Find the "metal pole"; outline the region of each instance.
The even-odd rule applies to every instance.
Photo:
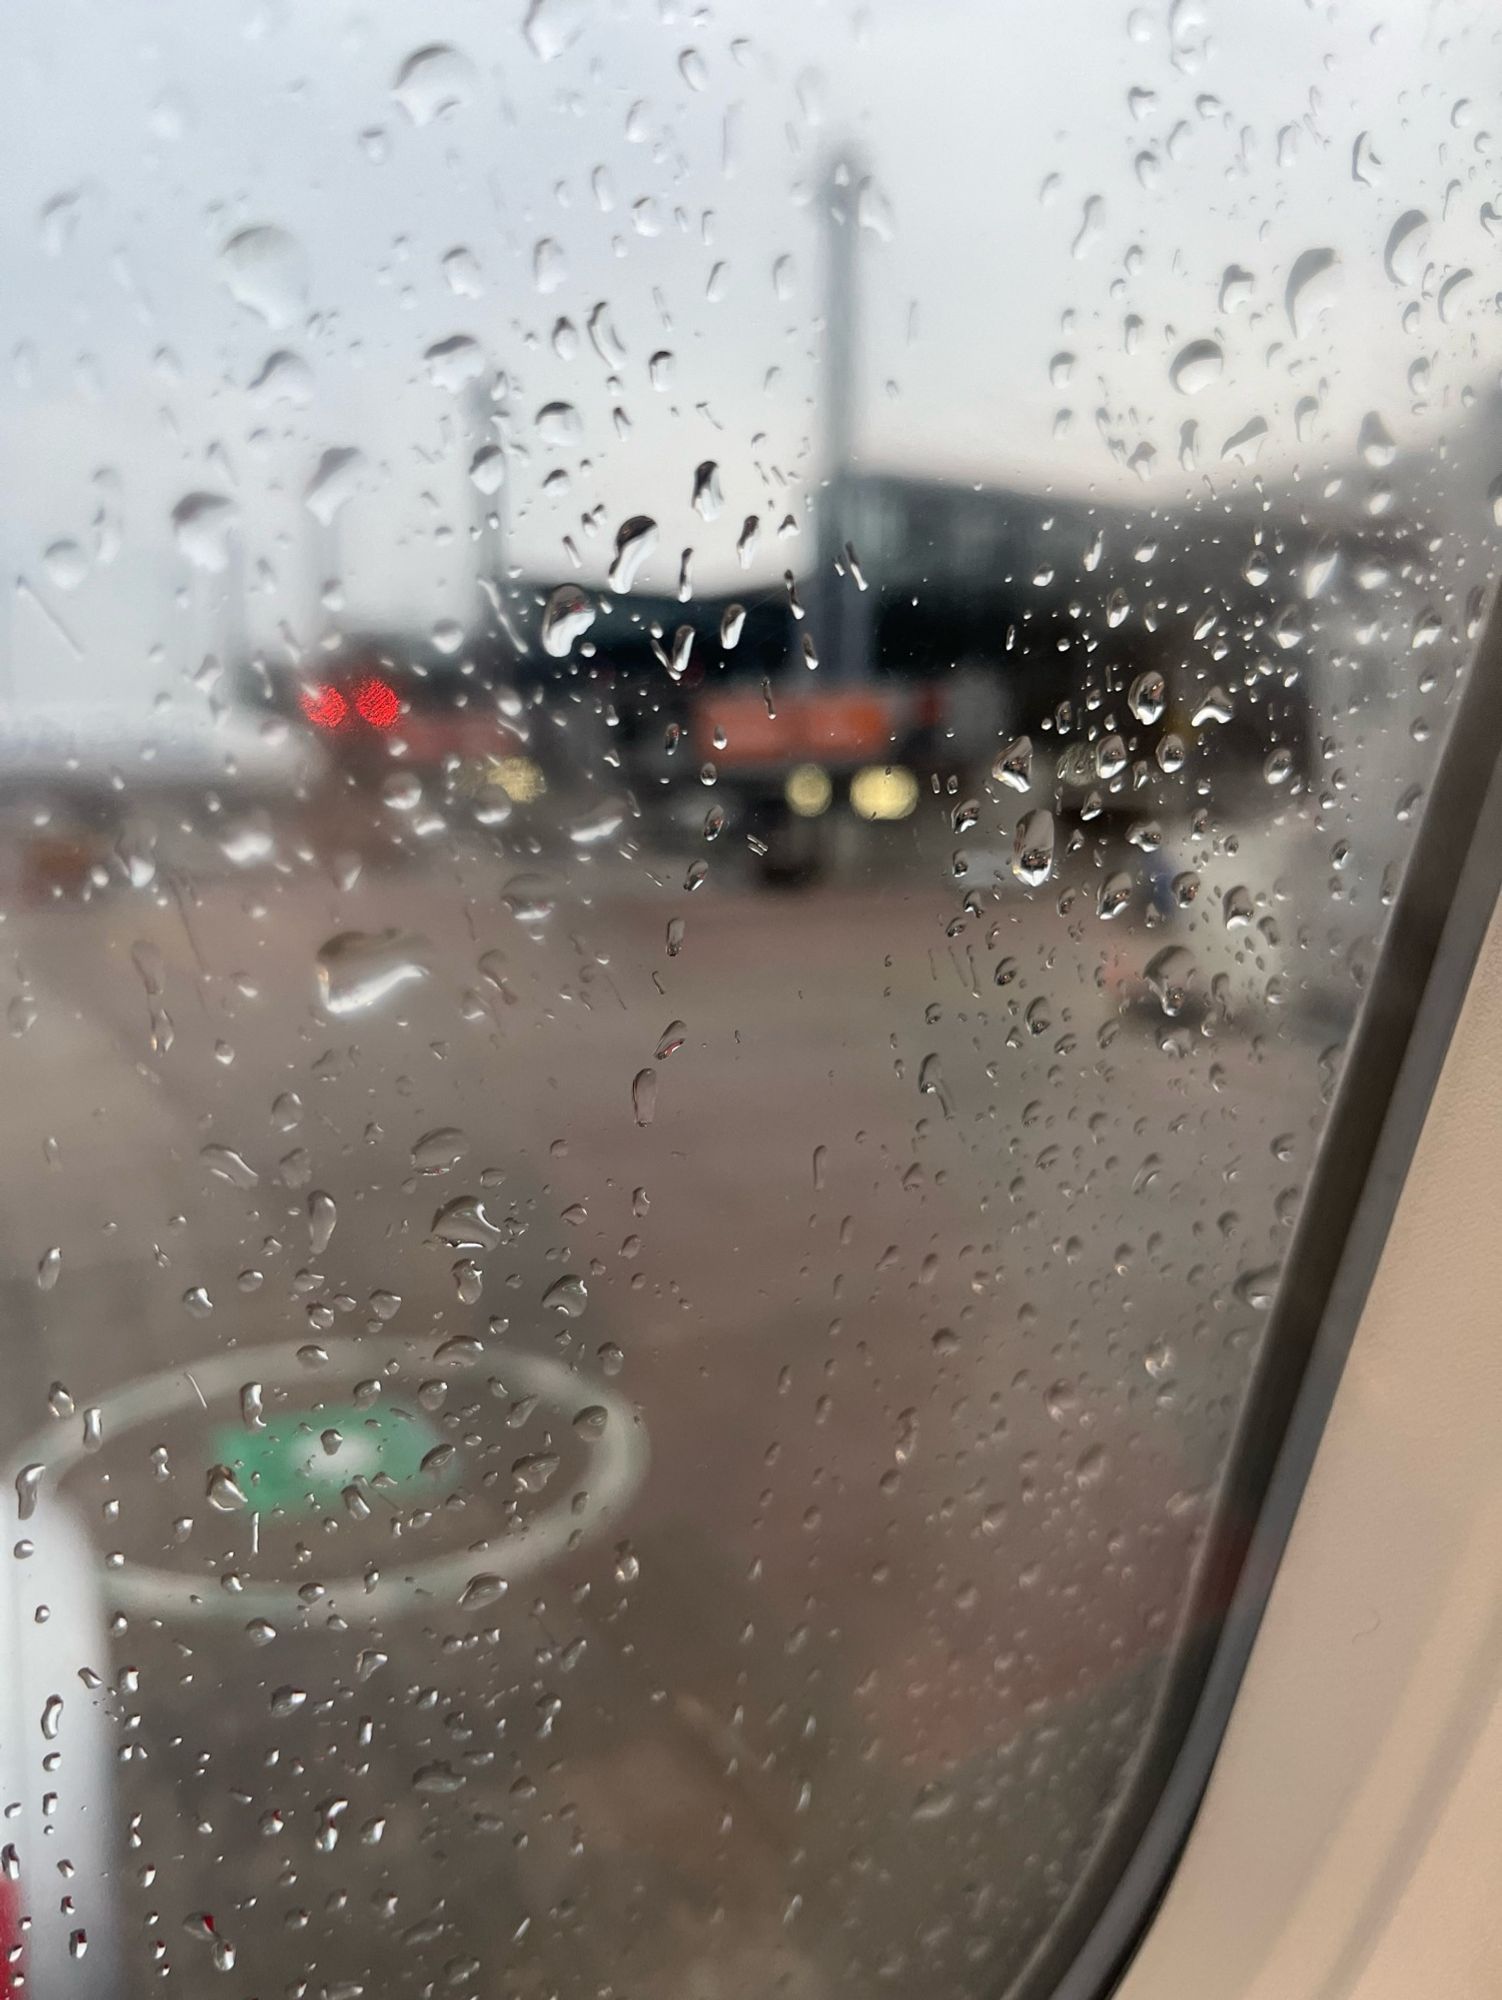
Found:
[[[817,578],[809,597],[817,623],[813,635],[823,671],[835,683],[848,684],[867,678],[871,668],[871,625],[868,595],[858,589],[846,559],[846,546],[852,541],[858,499],[857,446],[861,357],[857,234],[859,190],[865,171],[860,154],[847,146],[830,158],[821,185],[822,256],[824,269],[824,304],[819,380],[823,443],[816,540]]]

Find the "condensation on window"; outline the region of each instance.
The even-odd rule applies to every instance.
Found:
[[[1479,0],[1267,10],[1235,4],[435,0],[418,8],[27,0],[4,22],[7,281],[0,309],[0,1013],[4,1018],[5,1546],[0,1621],[0,1989],[50,2000],[148,1994],[479,1995],[998,1995],[1066,1919],[1136,1778],[1349,1039],[1479,626],[1502,496],[1495,238],[1502,226],[1495,14]]]

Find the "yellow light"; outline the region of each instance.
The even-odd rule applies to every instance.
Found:
[[[827,773],[818,765],[806,764],[795,767],[787,776],[784,788],[785,801],[797,816],[812,818],[823,814],[829,807],[832,797],[832,786]]]
[[[858,771],[852,780],[850,796],[853,809],[862,818],[869,821],[892,821],[904,819],[913,812],[918,801],[919,789],[915,776],[905,768],[894,766],[869,766]]]
[[[486,784],[500,788],[515,804],[528,804],[546,792],[546,782],[542,771],[531,759],[519,756],[489,760],[486,773]]]

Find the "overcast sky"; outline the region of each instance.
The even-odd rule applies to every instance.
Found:
[[[0,555],[26,586],[9,611],[13,688],[140,689],[234,633],[226,574],[195,567],[170,525],[185,495],[208,495],[190,550],[245,549],[253,634],[313,645],[332,619],[466,622],[475,615],[471,407],[423,358],[435,344],[468,336],[505,380],[507,553],[531,573],[569,575],[568,536],[597,583],[621,518],[651,513],[663,532],[642,584],[671,589],[686,545],[702,590],[728,585],[742,518],[764,517],[760,580],[811,560],[813,538],[775,539],[785,514],[802,523],[820,468],[821,175],[830,154],[856,144],[871,178],[858,237],[862,330],[856,434],[861,462],[974,481],[1174,500],[1252,476],[1314,489],[1355,460],[1363,417],[1375,410],[1397,444],[1427,447],[1464,426],[1461,390],[1496,382],[1499,260],[1483,204],[1502,201],[1497,15],[1483,0],[1308,6],[1297,0],[1180,0],[1176,7],[1009,0],[731,0],[702,8],[631,0],[544,0],[527,32],[525,0],[290,0],[205,7],[197,0],[12,0],[2,32],[10,106],[3,130],[6,494]],[[361,452],[333,530],[320,529],[303,498],[323,452]],[[724,511],[705,523],[689,507],[695,465],[718,462]],[[585,329],[600,300],[621,347],[613,368]],[[577,433],[538,430],[536,412],[554,402],[577,412]],[[344,612],[319,608],[314,584],[337,566]],[[1301,256],[1315,274],[1289,313],[1289,281]],[[560,317],[578,331],[571,357],[553,349]],[[652,386],[649,357],[673,355],[667,386]],[[1409,211],[1419,213],[1390,260],[1384,248]],[[274,351],[296,357],[252,391]]]

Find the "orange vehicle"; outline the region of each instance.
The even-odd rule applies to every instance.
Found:
[[[919,773],[942,769],[955,762],[955,744],[944,726],[951,702],[941,683],[863,671],[859,680],[808,671],[801,630],[786,601],[680,603],[634,596],[606,602],[592,631],[594,670],[613,712],[625,768],[644,810],[671,820],[676,804],[702,815],[697,796],[704,767],[715,769],[717,799],[745,836],[764,880],[789,885],[811,881],[826,867],[837,826],[906,818],[919,799]]]

